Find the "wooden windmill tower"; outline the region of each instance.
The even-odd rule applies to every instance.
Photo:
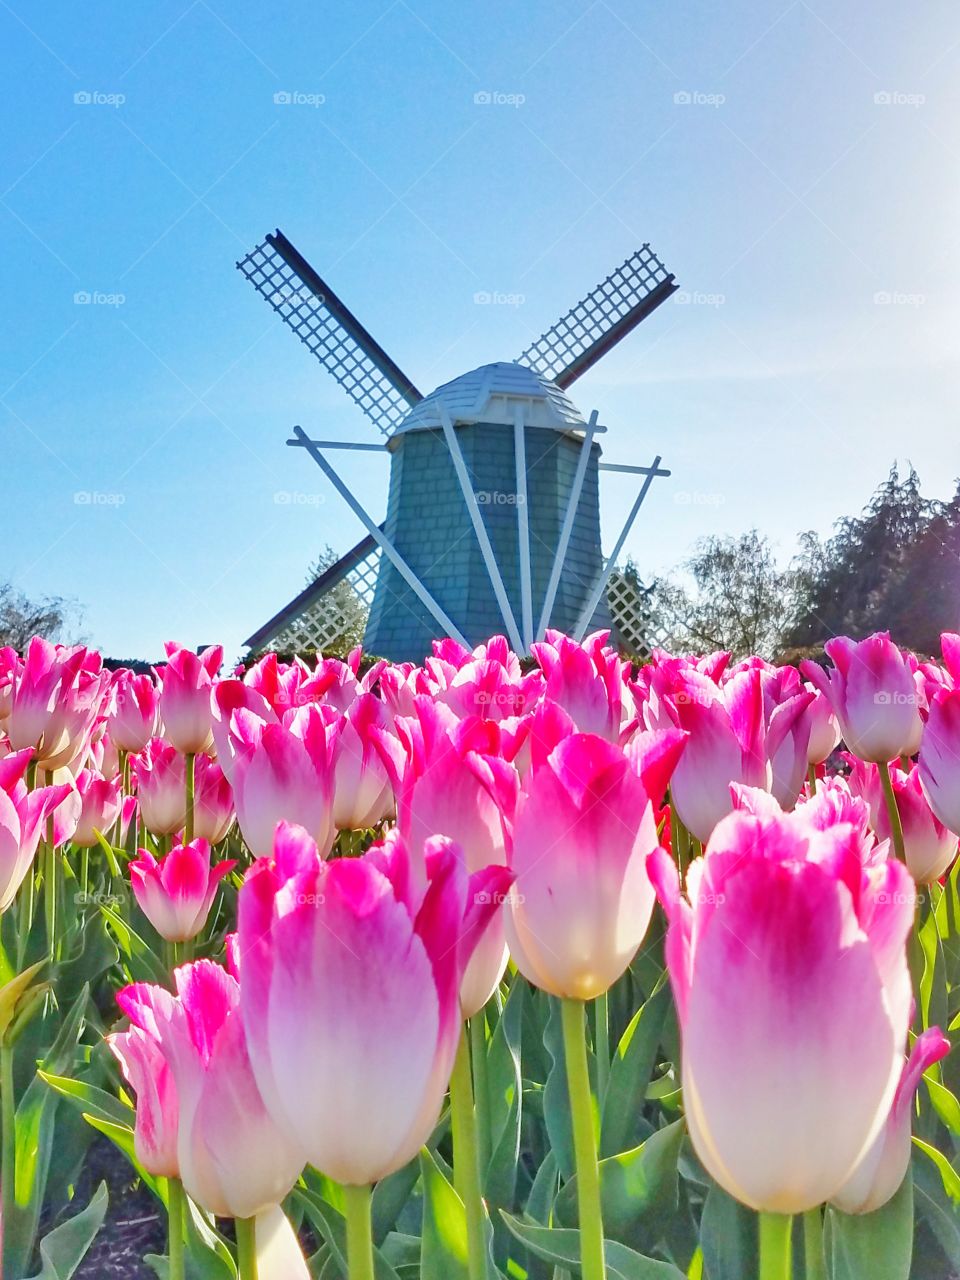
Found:
[[[653,478],[666,475],[657,456],[648,467],[603,463],[598,438],[605,430],[595,411],[586,419],[565,393],[572,383],[663,302],[676,288],[675,281],[646,244],[515,360],[480,366],[424,396],[279,230],[236,265],[387,439],[384,445],[311,438],[298,426],[288,444],[307,451],[367,529],[368,537],[341,562],[345,574],[378,557],[363,645],[371,652],[398,661],[423,659],[436,636],[450,635],[470,647],[500,631],[520,653],[552,626],[581,638],[590,627],[611,623],[605,593],[618,556]],[[390,483],[386,519],[373,517],[338,475],[327,454],[338,449],[361,449],[390,454]],[[608,558],[602,557],[598,474],[605,469],[635,474],[643,479],[630,514]],[[310,637],[303,625],[320,592],[336,585],[326,574],[249,639],[252,648],[295,647]]]

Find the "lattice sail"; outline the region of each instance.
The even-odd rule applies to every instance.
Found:
[[[615,631],[615,639],[636,659],[647,659],[653,649],[664,645],[664,635],[661,628],[657,626],[650,605],[651,588],[645,586],[632,574],[616,568],[611,575],[606,588],[607,601]]]
[[[371,549],[363,558],[355,561],[342,572],[323,575],[326,579],[324,591],[307,599],[299,609],[284,612],[282,623],[266,635],[258,633],[259,642],[255,647],[258,652],[273,651],[284,654],[320,652],[333,648],[347,649],[360,642],[375,590],[381,554],[379,547],[370,538]]]
[[[517,362],[528,366],[565,388],[589,368],[677,289],[675,281],[648,244],[644,245],[520,355]]]
[[[390,435],[412,406],[423,396],[284,236],[278,230],[235,265],[385,436]]]

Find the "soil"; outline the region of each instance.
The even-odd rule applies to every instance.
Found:
[[[129,1162],[107,1139],[98,1136],[89,1148],[83,1174],[84,1185],[78,1192],[78,1199],[85,1191],[88,1199],[102,1180],[107,1183],[110,1198],[107,1216],[90,1250],[74,1275],[76,1280],[155,1280],[155,1273],[142,1260],[149,1253],[165,1254],[166,1248],[166,1223],[161,1206],[152,1193],[137,1180]]]

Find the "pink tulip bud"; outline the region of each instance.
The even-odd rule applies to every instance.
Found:
[[[808,706],[805,714],[810,726],[810,733],[807,751],[807,761],[809,765],[817,765],[825,762],[839,744],[841,736],[840,727],[828,698],[811,684],[806,684],[807,690],[815,694],[814,700]]]
[[[0,721],[6,720],[10,714],[13,699],[14,687],[20,672],[21,662],[16,650],[9,646],[1,646],[0,651]]]
[[[647,864],[669,919],[666,958],[681,1028],[683,1093],[690,1136],[700,1161],[727,1192],[756,1211],[802,1213],[838,1193],[881,1130],[894,1097],[913,1002],[905,945],[913,922],[915,890],[904,865],[891,859],[864,866],[857,832],[844,822],[819,832],[809,825],[802,806],[790,815],[779,812],[771,798],[758,794],[756,812],[737,811],[717,825],[704,856],[691,863],[682,896],[676,866],[665,850],[656,851]]]
[[[236,861],[221,861],[211,868],[211,853],[209,843],[203,839],[196,839],[189,844],[174,847],[159,863],[147,849],[139,850],[139,858],[130,862],[129,867],[132,890],[139,906],[161,936],[169,942],[183,942],[196,937],[204,927],[220,882],[236,865]]]
[[[253,1077],[239,1009],[240,987],[234,978],[212,961],[202,960],[175,970],[176,997],[158,985],[142,984],[129,985],[118,994],[118,1002],[133,1024],[153,1038],[172,1073],[179,1103],[177,1158],[181,1178],[188,1194],[203,1208],[218,1216],[250,1218],[280,1203],[291,1189],[305,1164],[298,1142],[284,1137],[268,1115]]]
[[[140,1027],[134,1026],[128,1031],[106,1036],[106,1042],[120,1064],[123,1076],[136,1095],[136,1113],[134,1133],[135,1157],[146,1172],[157,1177],[179,1178],[177,1151],[179,1119],[179,1105],[173,1076],[156,1040]]]
[[[395,808],[393,789],[386,767],[383,763],[376,736],[378,732],[386,733],[387,715],[383,702],[370,692],[358,696],[344,717],[338,742],[335,770],[333,808],[334,824],[340,830],[354,830],[372,827],[394,813]]]
[[[183,830],[186,816],[185,777],[185,759],[176,749],[159,738],[150,741],[144,751],[131,758],[132,771],[137,785],[137,796],[141,818],[145,827],[154,835],[171,835]]]
[[[156,673],[162,684],[159,701],[159,708],[166,740],[184,754],[195,754],[208,751],[213,746],[211,698],[215,679],[223,660],[223,646],[210,646],[199,655],[168,641],[165,645],[167,661]]]
[[[564,739],[542,764],[534,763],[523,784],[513,831],[511,863],[516,879],[504,921],[510,955],[528,981],[552,994],[585,1000],[605,992],[625,971],[647,933],[655,895],[644,862],[658,844],[652,805],[640,777],[639,762],[597,735],[575,734]]]
[[[446,840],[432,841],[425,855],[426,888],[415,889],[410,854],[396,831],[362,857],[324,862],[304,830],[284,823],[278,828],[273,858],[258,861],[246,877],[239,904],[242,1010],[254,1073],[268,1110],[283,1130],[304,1144],[308,1161],[342,1184],[369,1184],[405,1165],[425,1141],[439,1118],[462,1027],[458,995],[463,972],[477,941],[511,882],[507,868],[489,868],[467,880],[460,853]]]
[[[957,854],[958,836],[936,818],[922,787],[919,766],[914,766],[907,774],[893,765],[890,769],[891,782],[902,827],[906,863],[912,877],[919,884],[931,884],[940,879],[952,864]],[[880,804],[877,811],[876,832],[881,840],[893,839],[886,804]]]
[[[249,734],[232,764],[232,783],[238,820],[242,834],[254,856],[265,856],[272,849],[275,830],[279,820],[295,821],[309,831],[326,857],[336,836],[333,811],[335,764],[342,719],[332,708],[312,704],[286,714],[283,723],[265,723],[247,712],[242,727]]]
[[[203,754],[196,759],[194,822],[194,834],[214,845],[224,839],[233,825],[236,817],[233,802],[232,789],[219,765]]]
[[[74,794],[70,784],[61,784],[28,790],[23,779],[33,753],[29,749],[11,753],[0,760],[0,913],[7,911],[33,862],[39,842],[43,836],[48,817]]]
[[[960,688],[940,692],[932,701],[922,735],[918,759],[919,775],[923,790],[936,817],[955,834],[960,834]]]
[[[101,670],[101,656],[81,646],[70,648],[52,644],[36,636],[30,641],[24,661],[13,686],[6,729],[11,745],[15,750],[32,746],[36,748],[36,764],[48,772],[78,762],[82,766],[90,745],[91,736],[110,677]]]
[[[690,735],[671,781],[671,795],[678,817],[697,839],[706,842],[717,823],[732,810],[730,783],[772,790],[775,781],[773,761],[778,761],[777,787],[784,799],[789,799],[806,758],[806,743],[802,736],[787,745],[787,758],[779,754],[813,697],[806,690],[787,691],[782,701],[765,696],[763,671],[754,666],[734,672],[718,687],[712,679],[689,667],[675,671],[673,691],[665,698],[674,711],[678,725]]]
[[[914,1098],[924,1072],[950,1051],[950,1043],[938,1027],[931,1027],[919,1035],[904,1066],[892,1105],[885,1124],[846,1183],[831,1196],[831,1203],[843,1212],[850,1214],[865,1214],[879,1209],[894,1196],[902,1183],[908,1169],[912,1150],[911,1125]]]
[[[120,777],[107,780],[92,770],[86,769],[77,774],[76,787],[81,803],[78,824],[71,837],[74,843],[81,847],[93,847],[98,844],[97,831],[109,838],[111,830],[120,816],[122,800]]]
[[[823,648],[835,665],[829,672],[813,662],[801,662],[802,673],[829,699],[840,725],[844,741],[851,752],[865,761],[884,763],[917,749],[921,727],[919,708],[921,699],[909,660],[891,641],[888,633],[877,633],[858,643],[843,636],[829,640]]]
[[[115,674],[110,696],[107,714],[108,731],[115,746],[122,751],[140,752],[155,734],[158,720],[159,692],[153,678],[148,674],[135,674],[125,668]]]
[[[242,678],[243,685],[260,695],[278,716],[310,700],[300,692],[300,687],[310,673],[300,658],[289,664],[282,664],[275,653],[268,653],[246,671]]]
[[[547,630],[545,641],[530,646],[545,676],[545,696],[558,704],[571,716],[579,731],[603,736],[616,742],[619,736],[624,688],[623,665],[614,651],[604,646],[608,632],[598,632],[586,638],[582,645],[559,632]]]

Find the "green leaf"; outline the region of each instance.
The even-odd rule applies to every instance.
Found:
[[[599,1161],[603,1221],[606,1234],[634,1245],[642,1245],[636,1229],[645,1215],[657,1215],[662,1219],[676,1213],[678,1204],[678,1182],[677,1165],[686,1122],[679,1120],[654,1133],[644,1143],[630,1151]],[[556,1200],[557,1219],[566,1224],[577,1225],[577,1177],[566,1182]]]
[[[447,1180],[432,1154],[424,1148],[419,1155],[423,1188],[423,1225],[421,1243],[421,1271],[423,1280],[468,1280],[468,1250],[466,1217],[463,1202],[453,1187]]]
[[[501,1210],[501,1216],[511,1233],[536,1256],[559,1267],[580,1275],[580,1232],[572,1228],[547,1228],[520,1220]],[[609,1238],[605,1243],[606,1268],[609,1280],[686,1280],[684,1273],[672,1264],[646,1257]]]
[[[115,937],[120,948],[130,964],[132,977],[136,980],[166,983],[169,977],[166,966],[145,941],[112,907],[101,905],[100,910],[108,927]]]
[[[923,1027],[947,1025],[948,1021],[945,962],[942,944],[937,928],[936,913],[931,911],[917,933],[923,957],[923,970],[920,982],[920,999]]]
[[[923,1077],[929,1093],[932,1105],[940,1118],[949,1130],[955,1134],[960,1135],[960,1102],[955,1095],[945,1085],[928,1075]]]
[[[600,1154],[606,1156],[623,1150],[636,1141],[635,1122],[641,1111],[655,1063],[661,1034],[670,1004],[670,994],[664,974],[654,992],[636,1013],[622,1036],[612,1062],[601,1127]]]
[[[549,1149],[534,1179],[527,1201],[525,1212],[527,1217],[547,1226],[557,1192],[559,1173],[556,1155]]]
[[[737,1280],[756,1275],[758,1270],[757,1216],[715,1184],[710,1188],[705,1201],[700,1224],[700,1236],[706,1274],[709,1280]]]
[[[926,1222],[954,1270],[960,1274],[960,1221],[955,1210],[945,1195],[941,1180],[929,1161],[922,1159],[915,1152],[912,1163],[914,1194],[918,1213]]]
[[[338,1271],[333,1271],[344,1280],[349,1280],[346,1253],[346,1225],[343,1215],[321,1194],[310,1188],[299,1186],[294,1189],[291,1198],[302,1206],[313,1225],[323,1236],[332,1253],[329,1261],[335,1261]],[[378,1249],[374,1249],[375,1280],[399,1280],[397,1273]]]
[[[38,1070],[38,1075],[48,1086],[82,1112],[88,1113],[102,1119],[133,1130],[136,1113],[134,1107],[102,1089],[83,1081],[51,1074],[42,1070]]]
[[[960,1204],[960,1176],[943,1153],[929,1144],[914,1136],[912,1141],[934,1164],[940,1174],[944,1190],[954,1204]]]
[[[493,1034],[488,1052],[487,1087],[489,1106],[490,1159],[484,1175],[483,1188],[486,1199],[494,1205],[510,1208],[514,1205],[519,1156],[522,1113],[522,1080],[520,1052],[526,982],[518,978],[513,982]]]
[[[114,1123],[89,1113],[84,1113],[84,1118],[90,1126],[110,1139],[127,1158],[135,1169],[143,1182],[161,1201],[166,1207],[166,1183],[165,1179],[155,1177],[147,1173],[138,1162],[136,1157],[133,1132],[128,1126]]]
[[[41,1270],[32,1280],[70,1280],[89,1249],[103,1222],[108,1204],[108,1194],[106,1184],[102,1182],[86,1209],[52,1231],[40,1242]]]
[[[825,1250],[830,1280],[910,1280],[913,1248],[913,1181],[909,1171],[900,1189],[888,1203],[874,1212],[861,1215],[846,1215],[829,1206],[825,1218]]]

